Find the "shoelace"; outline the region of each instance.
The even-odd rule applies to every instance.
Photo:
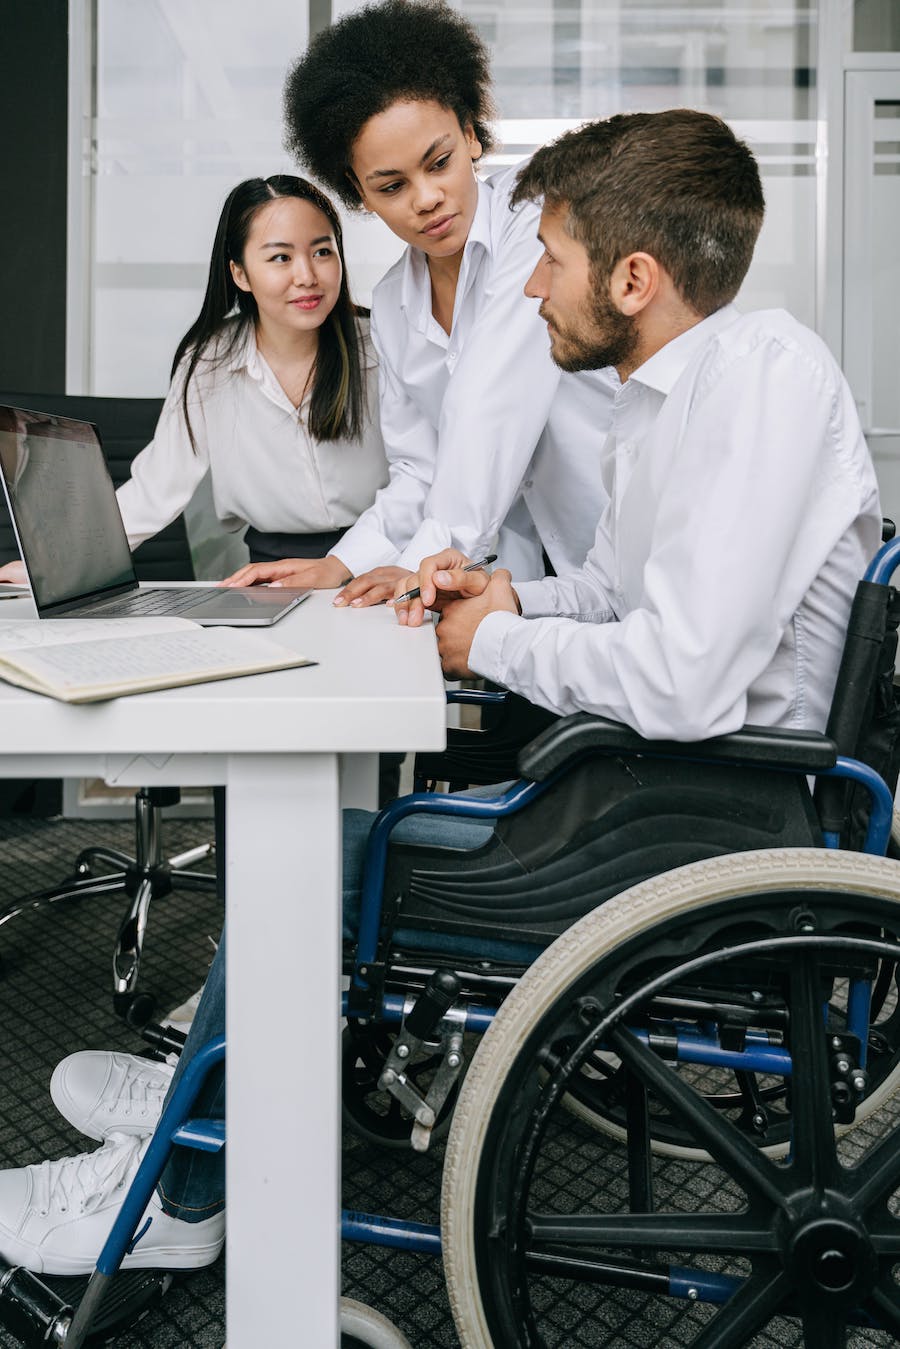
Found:
[[[136,1156],[142,1145],[141,1140],[126,1138],[120,1135],[93,1153],[51,1161],[45,1161],[35,1168],[35,1204],[41,1216],[46,1217],[52,1208],[62,1214],[75,1207],[81,1212],[88,1212],[98,1207],[114,1188],[124,1188],[125,1180],[136,1167]]]
[[[154,1075],[152,1062],[148,1061],[147,1068],[137,1071],[121,1068],[119,1082],[106,1110],[111,1114],[124,1105],[124,1115],[130,1116],[136,1106],[146,1115],[150,1102],[155,1106],[160,1104],[168,1089],[171,1079],[170,1075]]]

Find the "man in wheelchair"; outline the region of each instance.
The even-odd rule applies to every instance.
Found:
[[[538,152],[520,175],[516,200],[542,199],[541,236],[545,251],[527,287],[546,317],[553,357],[567,371],[615,365],[620,378],[611,434],[596,456],[611,499],[584,567],[576,574],[511,587],[509,573],[461,573],[468,560],[452,550],[430,559],[400,589],[421,585],[421,600],[398,606],[399,621],[420,624],[426,607],[442,610],[437,637],[446,674],[478,673],[561,715],[586,711],[621,722],[643,736],[690,743],[733,732],[747,723],[793,731],[825,729],[855,584],[878,546],[881,518],[875,477],[850,391],[826,345],[782,310],[742,315],[732,304],[750,263],[765,208],[754,156],[719,119],[696,111],[625,115],[586,126]],[[416,877],[430,944],[476,959],[493,948],[534,955],[568,922],[635,877],[621,874],[579,896],[580,910],[558,905],[537,918],[515,919],[514,888],[551,858],[561,885],[572,880],[568,857],[591,858],[599,845],[588,827],[604,810],[582,767],[546,795],[550,809],[536,829],[527,809],[495,828],[483,819],[419,815],[399,822],[391,838],[401,874]],[[92,1267],[172,1085],[172,1070],[129,1055],[72,1055],[54,1073],[52,1092],[57,1109],[102,1148],[79,1157],[0,1173],[0,1256],[39,1272],[81,1273]],[[170,1164],[125,1265],[191,1269],[216,1258],[224,1234],[222,1158],[201,1153]],[[357,936],[363,856],[374,816],[349,811],[345,831],[345,936]],[[224,1031],[224,943],[174,1077],[208,1038]],[[625,803],[636,769],[605,759],[600,797]],[[646,771],[649,791],[663,797],[692,767],[684,762]],[[784,801],[787,833],[810,814],[794,786]],[[222,1114],[221,1079],[213,1075],[196,1112]],[[666,852],[662,869],[716,849],[703,853]],[[716,796],[727,796],[741,772],[729,768]],[[627,849],[617,845],[602,861],[615,871]],[[743,819],[748,848],[768,846]],[[645,854],[655,840],[640,826],[638,842]],[[587,800],[573,836],[569,817]]]

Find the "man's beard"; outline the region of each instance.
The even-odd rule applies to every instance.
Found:
[[[551,339],[551,355],[554,363],[567,372],[601,369],[608,366],[624,365],[635,352],[639,336],[637,325],[633,317],[622,314],[605,294],[591,296],[590,305],[585,305],[577,327],[564,328],[554,319],[550,319],[554,329]],[[542,306],[542,317],[547,317]]]

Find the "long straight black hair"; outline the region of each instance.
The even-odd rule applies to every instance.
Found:
[[[364,361],[357,312],[349,293],[340,220],[330,200],[310,182],[294,175],[275,175],[268,178],[252,178],[239,183],[227,197],[220,216],[212,250],[206,292],[199,315],[178,344],[172,364],[171,378],[188,355],[180,399],[191,444],[196,449],[188,406],[189,388],[200,359],[223,364],[244,338],[248,325],[258,323],[258,308],[252,293],[238,288],[231,273],[230,262],[243,266],[244,251],[252,222],[259,210],[275,198],[292,197],[309,202],[327,216],[343,269],[340,291],[334,308],[319,329],[318,353],[313,367],[308,422],[309,433],[317,440],[358,439],[362,433],[366,412]],[[215,343],[234,317],[228,341]]]

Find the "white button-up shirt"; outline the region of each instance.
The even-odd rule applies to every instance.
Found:
[[[188,393],[196,451],[191,446],[181,406],[183,365],[172,381],[152,442],[133,460],[130,479],[118,489],[117,497],[132,549],[165,527],[183,510],[208,468],[216,512],[226,529],[238,530],[248,523],[263,532],[306,534],[330,531],[353,524],[388,478],[378,419],[376,360],[368,339],[367,320],[360,320],[364,337],[368,412],[361,440],[315,441],[307,431],[308,402],[296,409],[256,345],[252,324],[234,352],[219,366],[199,361]]]
[[[530,519],[516,499],[520,488],[541,540],[557,572],[582,565],[606,500],[597,459],[611,412],[613,388],[608,373],[562,375],[550,358],[548,336],[536,302],[522,292],[539,256],[538,208],[528,203],[510,212],[509,198],[518,169],[512,167],[479,184],[477,209],[463,252],[450,334],[435,321],[426,254],[410,247],[374,288],[371,334],[378,353],[382,431],[390,469],[390,483],[334,551],[355,575],[378,565],[399,563],[414,570],[422,559],[454,543],[472,558],[486,553],[509,515],[498,549],[502,562],[520,577],[544,574]]]
[[[875,476],[849,387],[824,343],[781,310],[747,314],[729,305],[663,347],[628,379],[617,394],[605,467],[613,475],[612,498],[582,571],[518,588],[525,618],[496,612],[480,622],[469,657],[472,669],[561,714],[584,710],[623,721],[646,736],[693,740],[733,731],[744,723],[822,729],[825,724],[855,585],[879,542],[881,517]]]

